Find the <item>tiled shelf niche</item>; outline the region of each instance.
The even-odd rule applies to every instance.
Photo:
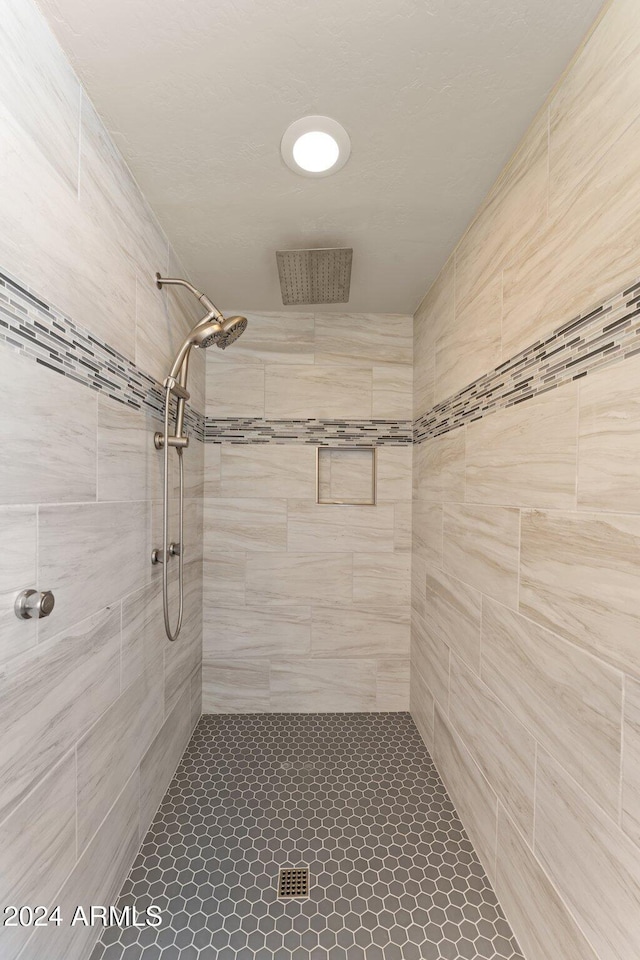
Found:
[[[353,446],[351,447],[316,447],[316,500],[318,504],[332,504],[376,506],[376,447]]]

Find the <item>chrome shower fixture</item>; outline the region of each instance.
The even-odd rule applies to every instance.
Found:
[[[163,484],[163,550],[153,549],[152,554],[152,564],[163,563],[163,604],[165,629],[169,641],[176,640],[181,630],[184,604],[183,575],[184,477],[183,450],[190,444],[184,430],[185,402],[191,398],[187,388],[189,358],[192,348],[205,349],[214,344],[224,350],[243,333],[247,326],[247,318],[239,316],[226,318],[207,297],[184,279],[163,277],[156,272],[156,284],[158,288],[168,285],[178,285],[186,288],[200,301],[207,312],[191,331],[179,349],[169,374],[164,383],[165,392],[164,429],[153,434],[156,449],[163,450],[164,475]],[[179,460],[179,528],[178,541],[169,543],[168,491],[169,481],[169,447],[175,447]],[[176,628],[172,632],[169,616],[168,593],[168,560],[177,554],[179,561],[179,610]],[[170,411],[172,394],[176,399],[175,428],[173,436],[169,432]]]

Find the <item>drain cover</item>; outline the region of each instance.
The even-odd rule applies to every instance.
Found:
[[[299,898],[303,898],[308,896],[309,892],[309,872],[308,868],[299,868],[295,869],[283,868],[279,872],[278,893],[278,899]]]

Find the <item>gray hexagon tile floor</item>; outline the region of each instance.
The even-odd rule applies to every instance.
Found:
[[[517,960],[522,957],[494,893],[409,713],[365,714],[210,715],[202,717],[122,891],[118,906],[159,904],[165,921],[160,928],[107,929],[90,960],[421,960]],[[307,900],[278,900],[277,883],[280,867],[310,868],[310,888]]]

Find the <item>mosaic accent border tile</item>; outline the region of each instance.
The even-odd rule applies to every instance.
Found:
[[[164,408],[164,391],[160,383],[137,367],[133,362],[58,311],[7,275],[0,273],[0,342],[35,362],[132,408],[149,410],[158,419],[162,419]],[[185,420],[189,432],[199,440],[204,440],[204,417],[187,405]]]
[[[362,443],[373,446],[384,445],[404,445],[412,443],[412,421],[378,420],[326,420],[322,419],[270,420],[258,418],[237,418],[219,419],[207,418],[205,422],[205,442],[247,444],[274,443],[279,444],[306,443],[316,445],[348,445]]]
[[[620,293],[615,295],[596,308],[567,321],[547,337],[536,342],[432,409],[414,421],[413,442],[418,443],[484,417],[494,412],[526,401],[640,352],[640,279]]]

